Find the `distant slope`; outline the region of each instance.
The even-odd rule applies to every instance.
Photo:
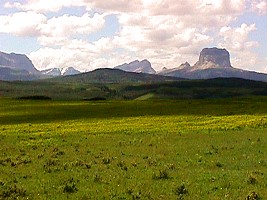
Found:
[[[48,81],[63,82],[91,83],[141,83],[161,82],[172,81],[176,81],[183,80],[179,78],[156,75],[141,73],[128,72],[121,70],[117,69],[113,69],[105,68],[103,69],[97,69],[91,72],[84,73],[70,76],[53,78],[54,79],[48,79]]]
[[[36,80],[41,78],[41,76],[37,74],[32,74],[30,73],[26,70],[20,70],[8,68],[0,67],[0,80],[7,81],[17,81],[15,80],[25,81]]]
[[[239,78],[251,80],[267,82],[267,74],[259,73],[256,72],[243,70],[235,68],[210,68],[206,69],[180,69],[166,70],[158,74],[162,75],[175,77],[179,77],[187,79],[203,79],[222,78]]]

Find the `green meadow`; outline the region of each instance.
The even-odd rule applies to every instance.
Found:
[[[245,97],[239,98],[191,100],[178,100],[92,101],[18,100],[7,98],[0,99],[0,199],[165,199],[267,199],[267,97]]]

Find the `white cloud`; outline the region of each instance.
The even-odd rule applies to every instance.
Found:
[[[28,0],[27,3],[21,4],[23,3],[17,2],[8,2],[3,5],[7,8],[15,8],[26,11],[46,12],[56,12],[60,10],[65,7],[77,7],[84,6],[84,4],[82,0]]]
[[[253,0],[252,3],[252,9],[260,14],[267,14],[267,1],[265,0]]]
[[[15,13],[12,15],[4,16],[0,16],[0,32],[4,33],[13,34],[19,36],[38,36],[40,33],[40,29],[39,25],[46,22],[46,17],[42,14],[38,14],[34,12],[30,11],[26,12],[23,12]]]
[[[104,11],[123,12],[130,12],[134,13],[135,12],[142,11],[143,9],[142,1],[140,0],[136,0],[132,1],[128,0],[90,0],[83,0],[84,3],[88,5],[87,6],[95,9],[99,9]]]
[[[236,14],[240,14],[245,8],[246,0],[186,0],[188,1],[180,0],[159,0],[155,1],[151,0],[136,0],[134,1],[124,0],[62,0],[29,0],[25,3],[15,2],[7,2],[4,7],[10,8],[14,7],[18,9],[29,11],[30,10],[41,12],[56,12],[60,10],[65,7],[86,7],[89,9],[123,13],[138,13],[143,12],[148,13],[151,15],[172,15],[177,16],[196,15],[199,13],[208,16],[211,14],[222,15],[229,14],[233,15]]]
[[[245,24],[243,24],[239,27],[234,28],[228,27],[222,27],[220,31],[220,34],[223,38],[223,42],[219,43],[219,47],[227,48],[233,56],[232,60],[232,64],[234,67],[253,70],[257,64],[258,64],[259,60],[258,56],[253,52],[253,48],[258,47],[259,45],[257,41],[254,41],[250,40],[249,36],[251,32],[256,31],[256,25],[254,24],[249,25]]]
[[[42,24],[39,26],[41,33],[40,37],[38,39],[41,44],[45,46],[46,45],[50,46],[53,45],[61,45],[65,43],[70,36],[75,35],[86,35],[95,32],[99,30],[104,26],[105,22],[104,15],[95,14],[93,17],[90,17],[88,13],[87,13],[80,17],[76,16],[73,16],[65,15],[58,17],[54,17],[51,19],[47,20],[47,22]]]
[[[33,62],[37,69],[46,69],[56,67],[75,67],[81,70],[91,70],[96,68],[107,67],[113,66],[110,60],[115,59],[120,56],[115,53],[113,48],[109,48],[111,47],[109,43],[112,42],[109,38],[102,38],[95,42],[88,42],[81,40],[73,39],[75,40],[69,40],[63,45],[59,48],[46,47],[42,48],[35,52],[30,53],[29,57]]]
[[[250,49],[259,45],[258,44],[256,41],[250,41],[249,39],[249,35],[251,32],[256,30],[256,25],[254,24],[249,25],[245,24],[242,24],[241,27],[236,28],[226,27],[222,27],[220,31],[220,35],[223,36],[224,40],[223,43],[219,44],[222,46],[224,46],[231,50],[238,51],[242,51]]]
[[[69,49],[65,47],[62,47],[57,49],[47,47],[43,48],[42,48],[35,52],[32,52],[29,56],[30,58],[33,62],[37,69],[44,69],[58,67],[69,67],[73,66],[78,68],[81,69],[80,65],[82,65],[82,67],[88,67],[84,65],[87,63],[90,67],[90,56],[88,56],[88,52],[83,52],[78,49]],[[80,64],[79,61],[83,61]]]
[[[82,16],[71,16],[66,14],[59,17],[55,17],[48,19],[45,15],[36,13],[32,11],[28,11],[26,12],[21,12],[15,13],[11,15],[5,16],[0,16],[0,33],[5,33],[12,34],[17,36],[36,37],[41,45],[48,46],[62,45],[66,43],[72,36],[79,35],[87,35],[98,31],[105,26],[105,14],[101,15],[96,13],[91,17],[87,12]]]

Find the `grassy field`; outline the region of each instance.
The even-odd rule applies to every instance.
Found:
[[[0,96],[4,97],[15,98],[42,96],[50,98],[54,100],[88,100],[101,97],[99,98],[110,100],[158,99],[193,99],[230,98],[256,96],[267,96],[267,83],[241,79],[231,78],[222,78],[206,80],[191,80],[171,81],[145,82],[133,81],[130,77],[128,81],[117,83],[108,82],[102,83],[100,79],[107,80],[101,76],[98,79],[82,77],[87,75],[85,74],[77,76],[62,77],[57,79],[51,79],[36,81],[27,81],[23,82],[19,81],[15,82],[4,82],[0,81]],[[111,76],[114,74],[107,74],[107,77]],[[123,81],[123,76],[120,76]],[[118,76],[116,79],[120,80]],[[143,74],[142,76],[148,76]]]
[[[257,98],[245,98],[202,100],[181,100],[115,101],[100,101],[96,102],[74,101],[36,101],[14,100],[6,98],[0,99],[0,199],[175,199],[267,199],[267,98],[259,97]]]

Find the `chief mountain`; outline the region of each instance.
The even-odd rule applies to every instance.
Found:
[[[208,79],[220,77],[231,77],[247,79],[259,81],[263,81],[267,82],[267,74],[260,73],[244,70],[238,69],[231,66],[230,60],[230,56],[229,52],[225,49],[211,48],[206,48],[201,51],[198,61],[192,66],[187,62],[182,64],[178,67],[171,69],[166,69],[162,70],[159,74],[161,75],[178,77],[190,79]]]

